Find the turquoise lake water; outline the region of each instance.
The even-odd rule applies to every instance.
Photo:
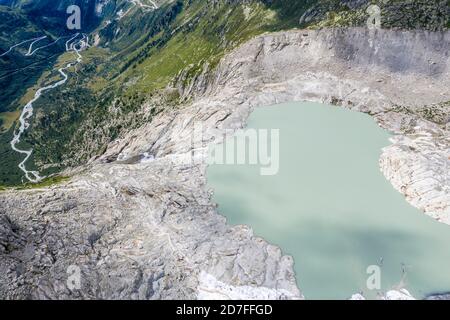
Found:
[[[375,298],[378,290],[369,290],[365,282],[369,276],[366,271],[369,265],[381,265],[381,292],[398,287],[401,282],[417,299],[433,293],[450,291],[450,226],[438,223],[407,203],[403,196],[394,189],[379,170],[379,159],[382,148],[389,145],[389,133],[380,128],[370,116],[337,107],[311,103],[290,103],[281,105],[256,109],[249,119],[248,128],[261,129],[279,129],[279,173],[271,176],[262,176],[258,165],[211,165],[208,169],[208,183],[215,191],[214,201],[219,204],[219,211],[233,225],[242,224],[251,225],[255,234],[281,247],[284,253],[294,257],[298,285],[307,299],[348,299],[352,294],[362,291],[368,298]]]

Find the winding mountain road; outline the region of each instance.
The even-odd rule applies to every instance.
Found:
[[[128,0],[128,4],[129,3],[133,4],[133,6],[129,8],[126,12],[123,13],[122,9],[118,14],[118,16],[117,20],[121,20],[123,18],[128,15],[131,10],[137,6],[145,11],[152,11],[158,9],[159,7],[153,0],[149,0],[149,3],[150,1],[151,5],[146,4],[141,1],[143,0]]]
[[[158,5],[152,0],[150,0],[148,1],[152,4],[150,5],[142,3],[142,0],[131,0],[130,2],[134,3],[134,4],[139,6],[140,7],[145,9],[149,9],[153,10],[158,9]]]
[[[30,46],[27,54],[26,55],[29,53],[31,48],[34,43],[43,39],[47,37],[45,36],[40,36],[42,37],[33,38],[26,40],[12,46],[5,52],[1,54],[0,53],[0,57],[2,57],[10,53],[13,49],[31,41],[33,41]]]
[[[67,37],[59,37],[54,41],[48,44],[37,48],[32,51],[30,51],[31,49],[31,45],[29,51],[26,55],[27,56],[31,56],[35,54],[36,52],[40,50],[51,46],[55,44],[60,40]]]
[[[24,55],[27,56],[31,56],[35,53],[31,50],[33,49],[33,45],[46,38],[47,38],[47,36],[43,36],[39,38],[38,38],[31,43],[28,49],[28,52]]]

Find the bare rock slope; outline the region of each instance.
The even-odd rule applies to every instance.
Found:
[[[208,144],[220,142],[226,130],[244,127],[248,116],[255,107],[290,101],[313,101],[328,102],[371,114],[381,125],[394,133],[393,144],[385,149],[380,160],[381,169],[393,184],[411,203],[437,219],[450,224],[449,167],[450,158],[449,122],[450,80],[450,33],[386,31],[369,32],[363,29],[295,31],[258,36],[228,55],[213,73],[204,72],[182,93],[191,99],[181,109],[162,113],[153,121],[111,144],[105,154],[84,167],[74,170],[70,181],[50,189],[0,192],[0,298],[120,298],[144,299],[211,298],[303,298],[300,291],[302,275],[294,275],[292,258],[283,255],[280,249],[255,236],[248,226],[229,226],[211,201],[211,192],[206,185],[205,160]],[[80,288],[68,286],[70,266],[81,269]],[[200,122],[202,133],[195,132]]]

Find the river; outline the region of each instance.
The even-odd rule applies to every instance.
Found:
[[[62,79],[52,84],[39,88],[32,99],[25,105],[19,119],[19,127],[14,132],[13,140],[10,143],[13,150],[18,153],[25,155],[25,158],[18,165],[21,171],[23,171],[27,180],[34,183],[41,181],[45,177],[41,177],[38,171],[26,169],[26,164],[32,154],[33,149],[26,150],[20,149],[17,145],[20,143],[22,135],[30,126],[29,120],[33,114],[33,105],[40,97],[44,92],[58,87],[66,83],[68,79],[67,70],[82,62],[82,57],[80,52],[88,46],[89,40],[88,36],[86,34],[82,34],[82,39],[75,40],[81,35],[78,33],[65,42],[65,46],[66,52],[74,52],[76,56],[75,60],[68,63],[63,67],[58,69],[58,73],[61,75]],[[20,45],[33,40],[33,41],[30,45],[26,56],[32,56],[39,50],[55,43],[62,38],[60,38],[49,44],[33,50],[33,45],[46,37],[41,37],[27,40],[11,47],[8,51]]]

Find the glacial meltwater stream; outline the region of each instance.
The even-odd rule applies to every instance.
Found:
[[[45,92],[58,87],[66,83],[68,79],[67,70],[81,63],[82,59],[80,52],[89,46],[89,38],[86,34],[82,34],[82,39],[75,40],[81,35],[77,33],[65,42],[66,52],[74,52],[76,55],[76,60],[68,63],[65,66],[58,69],[58,73],[62,76],[62,79],[58,81],[40,88],[36,91],[33,98],[27,103],[23,109],[19,119],[19,127],[14,133],[13,139],[10,143],[12,149],[17,152],[26,156],[18,165],[19,169],[23,171],[27,180],[31,182],[36,183],[44,179],[40,175],[38,171],[30,170],[26,169],[26,164],[32,154],[33,150],[25,150],[21,149],[17,146],[21,141],[22,134],[30,127],[29,119],[33,116],[33,105],[40,97]],[[46,36],[30,39],[29,39],[11,47],[5,54],[9,53],[13,49],[25,43],[32,41],[25,56],[32,56],[38,51],[46,47],[53,45],[63,38],[69,38],[69,36],[59,38],[49,44],[33,49],[33,45],[48,37]]]
[[[379,158],[383,147],[389,145],[389,133],[380,128],[370,116],[336,107],[311,103],[290,103],[277,106],[256,109],[249,119],[248,128],[269,129],[280,129],[279,173],[272,176],[260,176],[260,167],[253,165],[211,165],[208,169],[208,182],[215,192],[214,199],[219,205],[219,212],[228,218],[229,225],[244,224],[252,227],[255,234],[282,248],[283,252],[294,257],[297,283],[307,299],[348,299],[352,294],[362,291],[369,298],[375,298],[378,291],[383,292],[401,287],[406,288],[417,299],[433,293],[450,291],[450,226],[438,223],[407,203],[403,195],[397,192],[381,173],[379,166]],[[372,265],[381,265],[381,290],[370,290],[366,283],[369,276],[366,269]]]

